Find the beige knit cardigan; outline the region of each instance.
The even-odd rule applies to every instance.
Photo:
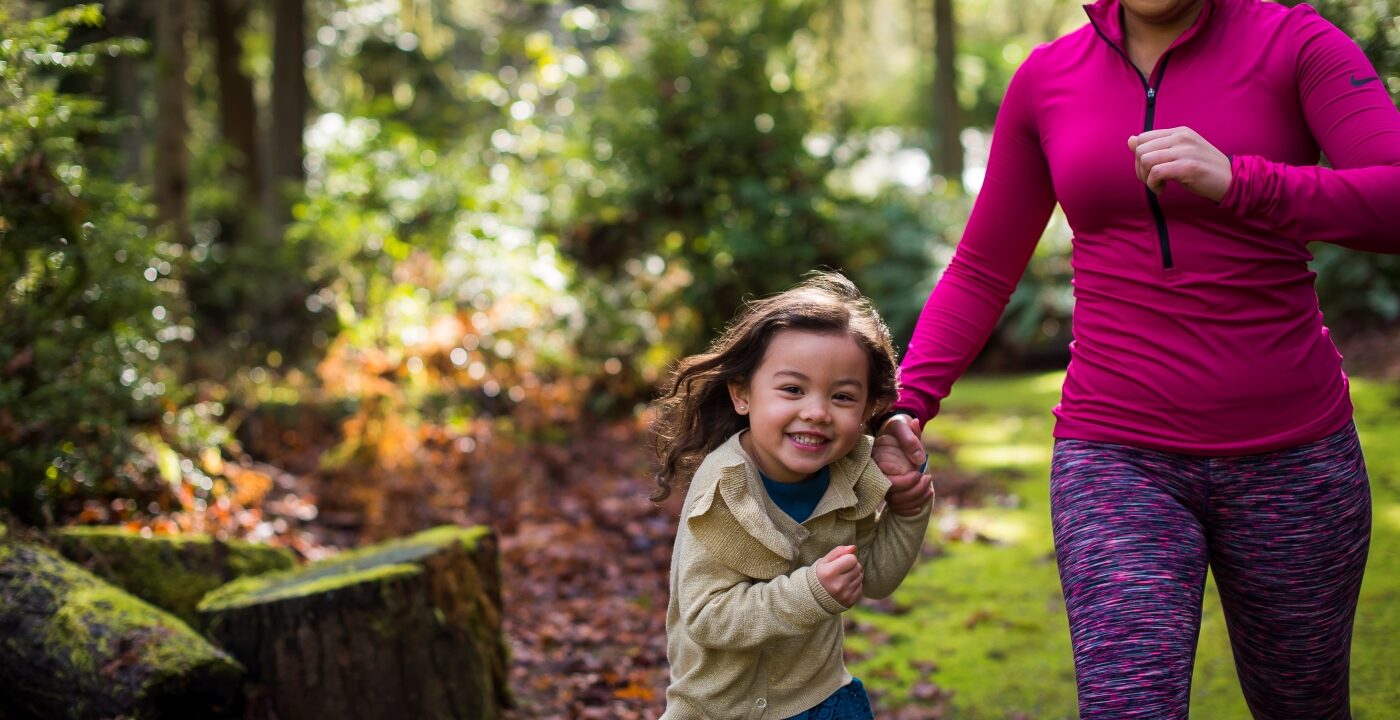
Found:
[[[683,507],[672,559],[667,628],[671,683],[666,692],[667,706],[661,720],[786,718],[813,707],[851,680],[842,658],[843,607],[819,583],[811,565],[836,546],[854,544],[864,571],[864,596],[881,599],[892,593],[916,561],[926,531],[932,503],[912,518],[880,511],[890,484],[871,460],[872,439],[864,435],[849,454],[831,465],[829,488],[807,520],[799,525],[768,498],[755,465],[739,443],[739,432],[706,457],[692,480]]]

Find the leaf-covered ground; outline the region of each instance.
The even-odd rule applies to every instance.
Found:
[[[506,611],[506,630],[514,657],[511,680],[518,700],[515,718],[653,718],[660,714],[666,678],[664,623],[671,542],[678,510],[673,503],[660,507],[649,501],[645,457],[634,429],[621,426],[573,450],[577,460],[570,482],[521,494],[514,521],[501,538]]]
[[[647,499],[651,488],[641,425],[627,421],[569,429],[563,441],[530,443],[483,427],[470,440],[436,428],[399,432],[381,445],[416,448],[387,462],[328,469],[319,460],[330,441],[302,431],[300,445],[279,431],[279,454],[254,453],[290,474],[267,468],[256,516],[244,523],[314,559],[331,550],[444,523],[489,523],[501,538],[507,634],[513,654],[511,683],[518,699],[510,720],[655,718],[662,711],[666,680],[664,621],[670,553],[680,496],[658,507]],[[873,693],[878,717],[896,720],[1050,720],[1075,717],[1073,670],[1050,533],[1047,482],[1054,406],[1063,374],[962,380],[924,439],[938,465],[939,505],[922,560],[891,600],[864,604],[848,615],[848,661]],[[1356,381],[1352,388],[1373,482],[1375,531],[1356,629],[1352,684],[1356,720],[1389,718],[1400,702],[1400,654],[1391,643],[1400,631],[1400,383]],[[1208,589],[1193,694],[1192,716],[1220,720],[1248,719],[1233,672],[1224,625],[1213,586]]]

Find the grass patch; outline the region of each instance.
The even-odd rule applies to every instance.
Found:
[[[854,615],[862,630],[849,634],[847,643],[857,657],[850,668],[883,698],[877,704],[884,709],[924,703],[910,694],[924,679],[951,693],[950,717],[962,720],[1001,720],[1018,717],[1048,720],[1077,717],[1071,648],[1053,553],[1048,487],[1053,420],[1050,409],[1058,402],[1061,373],[1003,378],[964,378],[929,431],[954,447],[953,462],[965,470],[997,475],[1014,502],[990,503],[973,511],[936,514],[934,525],[955,523],[967,526],[992,542],[943,542],[940,556],[921,562],[894,596],[895,604],[908,609],[895,615],[861,607]],[[1400,656],[1390,639],[1400,635],[1400,442],[1400,386],[1354,379],[1352,388],[1357,423],[1372,479],[1374,531],[1353,644],[1352,700],[1355,720],[1381,720],[1400,705]],[[1236,680],[1223,616],[1214,583],[1208,582],[1192,695],[1191,717],[1225,720],[1250,719]]]

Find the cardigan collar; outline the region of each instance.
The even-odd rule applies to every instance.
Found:
[[[696,496],[684,520],[698,539],[721,562],[750,577],[770,578],[790,572],[798,550],[766,510],[766,495],[755,464],[739,442],[742,431],[732,436],[711,454],[693,479],[690,492]],[[834,512],[840,520],[854,521],[871,515],[881,506],[890,484],[871,459],[872,438],[862,435],[850,452],[830,465],[831,482],[810,518]]]

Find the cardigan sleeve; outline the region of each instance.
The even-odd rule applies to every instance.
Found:
[[[684,530],[676,542],[683,543],[684,550],[676,568],[679,612],[686,632],[696,644],[709,649],[750,649],[781,638],[800,636],[846,608],[829,595],[817,580],[811,567],[807,566],[769,580],[756,580],[736,571],[712,556]]]
[[[912,568],[920,553],[930,519],[933,503],[931,500],[918,515],[905,517],[885,510],[877,519],[874,515],[859,522],[857,530],[857,556],[864,570],[863,593],[865,597],[876,599],[888,597],[902,582]]]

